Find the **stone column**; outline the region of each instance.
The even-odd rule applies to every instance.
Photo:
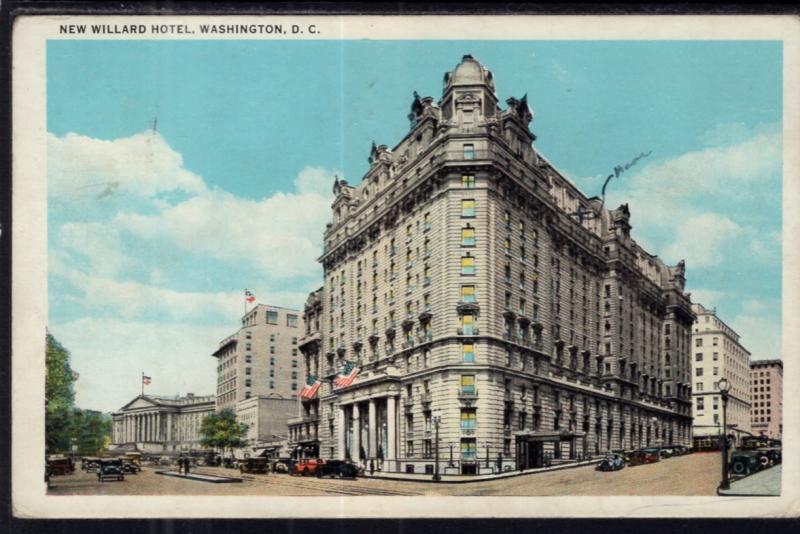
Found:
[[[396,461],[396,397],[392,395],[387,398],[387,437],[388,445],[387,449],[388,471],[396,471],[395,459]]]
[[[351,443],[351,458],[353,462],[358,463],[360,460],[360,435],[361,431],[360,426],[360,411],[357,403],[352,405],[353,431],[353,435]]]
[[[156,440],[160,442],[163,441],[163,432],[162,428],[163,422],[163,418],[161,412],[157,412],[156,415],[156,419],[157,423],[156,428],[157,433]]]
[[[345,410],[343,405],[339,405],[338,410],[338,431],[337,435],[338,439],[338,453],[340,459],[345,459]]]
[[[368,455],[370,459],[375,459],[377,456],[377,440],[378,436],[377,429],[376,404],[375,399],[369,399],[368,417],[369,427],[368,431],[369,441]]]
[[[172,439],[172,414],[168,412],[166,415],[166,441],[171,443]]]

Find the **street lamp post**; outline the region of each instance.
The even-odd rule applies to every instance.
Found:
[[[486,448],[486,467],[488,471],[490,460],[490,443],[488,440],[485,444]]]
[[[730,388],[730,384],[723,376],[718,383],[718,387],[722,400],[723,413],[722,434],[721,438],[722,440],[722,479],[718,489],[728,490],[730,486],[728,468],[728,451],[727,428],[727,413],[728,395]]]
[[[434,472],[432,480],[435,481],[440,481],[441,477],[439,471],[439,427],[441,418],[438,412],[433,416],[433,420],[435,431],[435,457]]]
[[[651,420],[653,428],[653,435],[655,436],[655,440],[658,448],[658,460],[661,461],[661,442],[658,438],[659,434],[657,430],[657,425],[658,421],[657,417],[653,416]]]
[[[453,443],[450,443],[449,446],[450,455],[449,462],[449,467],[454,467],[453,454],[453,447],[454,447]]]

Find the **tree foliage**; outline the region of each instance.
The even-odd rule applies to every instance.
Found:
[[[73,384],[75,380],[70,365],[70,353],[49,332],[46,337],[46,376],[45,391],[46,413],[46,447],[48,453],[63,452],[70,450],[73,427],[74,395]]]
[[[224,452],[228,448],[232,454],[234,449],[244,447],[247,443],[244,438],[247,434],[248,428],[247,424],[238,422],[233,411],[229,409],[224,409],[217,413],[211,414],[203,419],[200,430],[201,442],[205,447],[221,449]]]

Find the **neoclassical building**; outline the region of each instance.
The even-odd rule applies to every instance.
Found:
[[[203,419],[215,411],[215,396],[196,396],[188,394],[183,397],[167,397],[151,395],[140,395],[112,415],[112,446],[116,448],[125,446],[145,452],[158,453],[176,453],[202,449],[200,442],[200,429]]]
[[[684,264],[669,266],[637,244],[631,236],[631,215],[626,205],[607,210],[600,198],[586,196],[536,151],[530,126],[533,116],[526,98],[509,98],[501,109],[491,72],[468,54],[445,78],[442,99],[413,95],[409,132],[394,148],[373,144],[369,170],[357,187],[336,179],[331,221],[324,234],[324,286],[310,295],[305,310],[305,335],[300,341],[305,373],[323,382],[314,398],[302,400],[301,417],[290,421],[290,441],[304,453],[376,463],[382,470],[430,473],[438,450],[440,472],[467,474],[528,467],[594,455],[606,450],[691,441],[690,338],[694,316],[684,286]],[[359,373],[350,385],[334,387],[334,380],[349,362]]]

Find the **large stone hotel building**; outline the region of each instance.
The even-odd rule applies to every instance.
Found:
[[[290,441],[305,453],[370,463],[386,471],[432,472],[437,451],[441,473],[472,473],[530,467],[598,454],[606,450],[691,441],[690,338],[694,317],[684,287],[684,265],[668,266],[633,241],[627,205],[608,211],[599,198],[587,198],[533,148],[532,113],[525,98],[508,98],[506,110],[499,107],[492,73],[470,56],[445,76],[441,101],[413,94],[410,131],[395,148],[373,144],[369,170],[358,187],[336,179],[332,221],[324,233],[324,286],[310,295],[305,310],[306,335],[300,340],[306,373],[324,382],[314,397],[303,401],[301,417],[290,421]],[[353,384],[334,388],[333,380],[349,361],[359,372]]]

